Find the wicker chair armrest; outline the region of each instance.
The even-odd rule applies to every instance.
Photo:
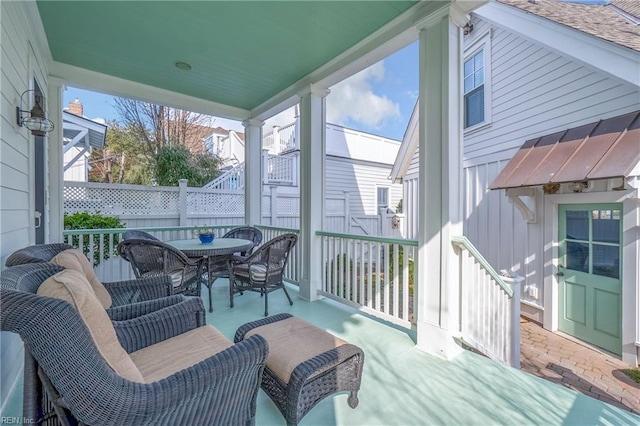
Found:
[[[295,395],[299,394],[300,390],[311,376],[315,377],[332,368],[350,358],[356,356],[360,357],[359,364],[363,364],[364,355],[361,349],[354,345],[350,344],[345,344],[329,351],[323,353],[300,364],[292,371],[289,382],[288,391]]]
[[[205,310],[201,299],[190,297],[181,302],[138,317],[122,321],[112,321],[119,340],[123,348],[129,353],[162,341],[194,329],[205,324]]]
[[[158,276],[146,277],[135,280],[129,280],[114,282],[105,282],[103,284],[111,296],[115,306],[127,304],[169,296],[173,294],[173,285],[170,277],[165,275]]]
[[[121,321],[131,319],[154,312],[167,307],[181,302],[188,299],[182,295],[174,295],[130,304],[112,307],[106,311],[112,321]]]
[[[244,324],[239,327],[236,332],[234,336],[234,341],[235,343],[239,342],[243,340],[247,332],[255,328],[293,317],[293,315],[286,313],[282,313],[280,314],[274,315]]]

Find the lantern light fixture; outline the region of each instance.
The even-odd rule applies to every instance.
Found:
[[[41,105],[42,100],[42,96],[34,90],[27,90],[21,94],[20,101],[20,105],[16,107],[16,122],[19,127],[25,127],[31,131],[32,135],[37,136],[44,136],[49,132],[54,131],[54,123],[46,118],[44,111]],[[34,105],[30,111],[21,109],[23,108],[25,94],[34,92]]]

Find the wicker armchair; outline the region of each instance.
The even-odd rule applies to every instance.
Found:
[[[11,254],[7,259],[5,263],[7,267],[30,263],[49,262],[54,257],[61,252],[74,247],[65,243],[51,243],[49,244],[37,244],[20,249]]]
[[[199,296],[202,271],[202,262],[188,258],[185,254],[171,246],[159,241],[144,239],[128,239],[119,243],[117,249],[120,256],[131,264],[135,275],[137,279],[170,275],[173,285],[173,293],[195,296]]]
[[[209,256],[206,260],[206,269],[209,276],[207,280],[203,280],[208,289],[209,301],[209,312],[213,312],[212,297],[212,287],[215,280],[219,278],[229,278],[229,260],[227,256]],[[262,232],[257,228],[249,226],[245,226],[236,228],[224,234],[222,238],[236,238],[249,240],[254,242],[253,247],[246,251],[238,254],[240,256],[245,257],[250,255],[256,246],[260,244],[262,240]]]
[[[291,306],[293,303],[284,285],[283,278],[289,254],[297,241],[297,235],[289,233],[274,238],[260,247],[248,258],[237,257],[231,258],[229,271],[230,275],[230,306],[234,307],[233,298],[235,293],[241,293],[246,290],[260,292],[265,298],[265,316],[268,316],[268,293],[282,288]]]
[[[158,276],[154,276],[140,280],[128,280],[113,282],[101,282],[111,297],[113,306],[116,306],[144,301],[168,296],[173,294],[173,285],[170,277]],[[59,254],[74,247],[68,244],[62,243],[51,243],[49,244],[37,244],[20,249],[11,254],[6,261],[6,266],[9,267],[24,264],[49,262]]]
[[[0,328],[20,335],[25,344],[24,416],[29,423],[40,424],[146,425],[207,424],[254,424],[257,392],[268,350],[264,339],[259,338],[233,345],[167,377],[141,382],[127,380],[112,369],[97,348],[93,338],[78,311],[66,301],[35,294],[42,282],[63,269],[52,265],[20,265],[6,269],[0,274]],[[205,314],[201,299],[172,295],[181,302],[154,309],[142,308],[143,315],[123,314],[121,319],[110,318],[119,343],[128,354],[162,342],[166,351],[178,351],[177,357],[193,348],[184,346],[172,347],[172,341],[211,326],[204,326]],[[145,304],[165,305],[163,298]],[[141,309],[132,305],[126,309]]]
[[[135,230],[128,230],[123,234],[123,238],[124,240],[133,239],[146,239],[156,241],[160,241],[159,239],[148,233],[143,231]]]

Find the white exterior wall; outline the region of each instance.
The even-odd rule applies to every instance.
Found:
[[[73,165],[68,169],[64,173],[64,181],[75,181],[88,182],[88,167],[87,154],[77,159]],[[76,156],[82,149],[74,147],[71,147],[63,156],[63,164],[68,164],[68,162],[72,161]]]
[[[33,89],[33,78],[37,79],[40,88],[46,97],[47,91],[47,71],[46,66],[49,54],[39,16],[34,2],[6,2],[0,2],[1,52],[1,91],[0,162],[0,264],[3,268],[7,256],[15,250],[34,242],[35,235],[33,227],[34,207],[33,191],[34,183],[34,139],[28,130],[16,126],[15,108],[19,102],[20,96],[25,90]],[[1,332],[0,340],[0,404],[4,405],[22,371],[23,346],[18,336],[7,332]],[[40,33],[32,33],[34,26]]]
[[[556,220],[543,217],[544,198],[541,189],[536,189],[538,221],[534,224],[526,223],[519,212],[509,203],[504,191],[488,191],[488,186],[525,141],[535,137],[637,110],[639,106],[640,90],[632,85],[606,76],[596,70],[581,65],[507,31],[494,27],[476,18],[473,33],[465,38],[465,47],[491,31],[491,124],[466,134],[464,140],[464,164],[466,187],[464,233],[496,269],[513,269],[526,278],[523,287],[523,301],[543,307],[544,249],[543,233],[546,220]],[[536,287],[537,298],[524,291],[528,287]],[[530,313],[537,320],[542,320],[541,314],[535,311]]]
[[[340,158],[327,156],[325,180],[325,193],[327,197],[335,196],[342,197],[345,191],[349,191],[350,203],[350,215],[376,215],[377,191],[377,187],[389,187],[389,208],[394,210],[402,196],[402,185],[392,183],[388,178],[391,171],[391,166],[382,164],[378,165]]]

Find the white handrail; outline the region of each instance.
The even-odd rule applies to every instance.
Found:
[[[460,302],[460,331],[463,341],[472,346],[489,357],[517,368],[520,368],[520,286],[524,278],[517,276],[506,277],[499,275],[467,238],[462,236],[454,236],[452,240],[452,244],[459,258],[460,276],[459,286]],[[465,257],[462,252],[467,253]]]

